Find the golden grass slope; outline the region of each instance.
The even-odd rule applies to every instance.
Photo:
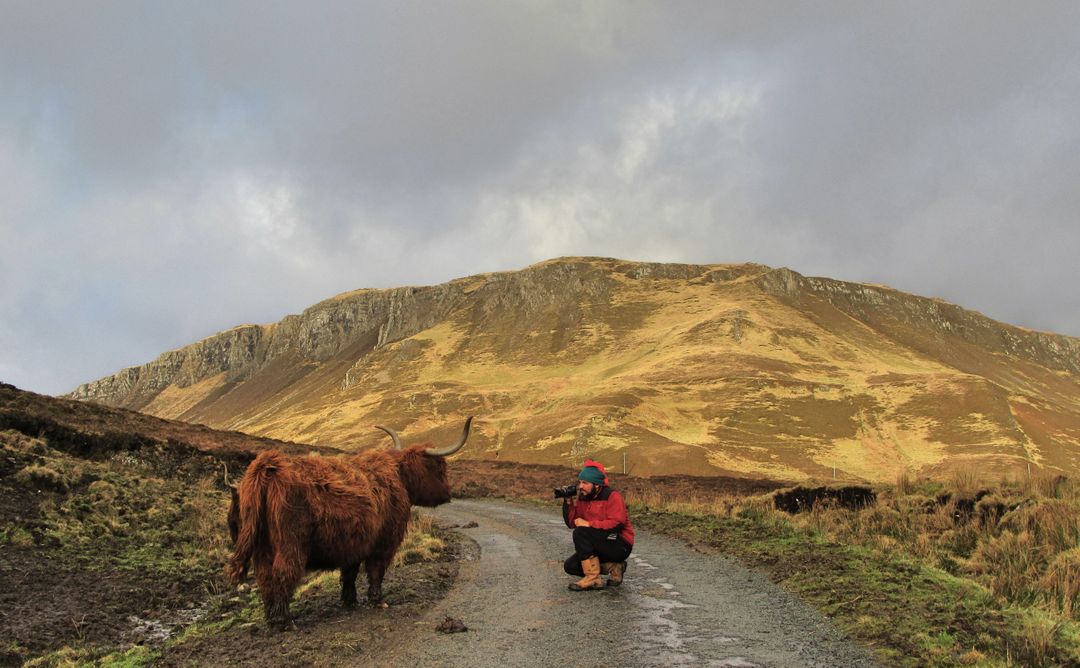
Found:
[[[1080,452],[1080,345],[1076,339],[1023,331],[947,304],[878,287],[809,278],[759,265],[665,265],[592,258],[562,258],[514,272],[476,276],[441,286],[394,293],[383,321],[321,341],[319,356],[275,341],[263,347],[282,351],[239,374],[220,372],[163,387],[141,407],[145,412],[278,438],[351,449],[379,442],[373,423],[391,424],[413,438],[450,439],[468,414],[481,416],[466,457],[575,465],[588,455],[638,474],[732,474],[790,479],[829,478],[892,480],[900,470],[931,476],[974,466],[985,473],[1022,473],[1028,469],[1076,471]],[[372,310],[389,291],[364,291],[344,294],[319,306],[322,320],[335,323],[334,309]],[[412,295],[428,309],[438,308],[437,319],[409,311]],[[124,395],[94,398],[123,404]]]

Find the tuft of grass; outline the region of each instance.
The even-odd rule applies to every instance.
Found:
[[[1046,553],[1039,545],[1034,536],[1028,530],[1018,533],[1006,532],[989,540],[980,543],[966,566],[967,571],[988,581],[994,593],[1010,601],[1029,605],[1037,599],[1037,593],[1034,588],[1041,567],[1045,565]]]
[[[85,649],[77,649],[69,647],[63,647],[48,654],[29,660],[23,664],[23,668],[75,668],[90,663],[93,653]]]
[[[446,550],[446,542],[437,535],[437,529],[431,516],[414,508],[406,535],[393,561],[393,566],[436,560]]]
[[[91,665],[100,668],[141,668],[154,665],[161,652],[145,646],[135,646],[128,649],[103,655],[101,649],[64,647],[24,663],[24,668],[80,668]]]
[[[907,470],[902,468],[896,475],[895,488],[895,496],[898,498],[906,496],[910,492],[911,486],[911,479]]]
[[[73,476],[49,466],[41,464],[31,464],[18,471],[15,477],[18,482],[35,487],[62,491],[68,489],[77,480],[77,476]]]
[[[1044,666],[1060,665],[1055,650],[1064,622],[1057,618],[1041,615],[1031,615],[1024,621],[1020,638],[1020,655],[1025,659],[1025,664],[1034,668],[1040,668]]]
[[[968,469],[959,469],[954,471],[948,483],[952,490],[959,495],[969,495],[973,494],[978,490],[980,483],[980,478],[976,472]]]
[[[1059,612],[1066,617],[1077,618],[1077,614],[1080,610],[1080,547],[1067,550],[1058,554],[1050,563],[1038,584],[1039,588]]]
[[[34,541],[33,534],[25,528],[14,524],[9,524],[0,529],[0,545],[12,545],[22,547],[29,547],[34,545]]]

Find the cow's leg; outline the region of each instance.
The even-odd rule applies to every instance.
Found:
[[[357,602],[356,581],[359,571],[359,563],[341,567],[341,599],[344,606],[350,608],[355,606]]]
[[[267,620],[273,626],[283,626],[290,621],[289,603],[302,578],[304,571],[304,564],[293,554],[278,550],[274,555],[266,555],[261,559],[256,559],[256,576]]]
[[[380,547],[366,559],[365,566],[369,583],[368,594],[368,601],[370,605],[378,605],[382,603],[382,585],[385,572],[393,561],[395,555],[404,537],[409,516],[406,514],[388,523],[376,543]]]
[[[267,621],[273,626],[283,625],[289,620],[289,611],[288,606],[292,591],[283,591],[280,579],[274,569],[274,554],[257,554],[254,559],[256,579],[259,593],[263,603],[264,611]]]
[[[368,589],[367,597],[369,605],[377,605],[382,603],[383,594],[382,589],[382,584],[385,573],[394,555],[373,555],[366,560],[365,567],[369,584]]]

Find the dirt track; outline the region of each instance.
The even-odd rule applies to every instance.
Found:
[[[562,524],[557,502],[547,509],[495,501],[461,501],[434,511],[442,521],[462,525],[475,521],[478,527],[461,530],[480,546],[478,558],[463,564],[456,585],[443,601],[426,611],[405,643],[401,637],[387,639],[370,653],[379,664],[443,666],[562,665],[611,666],[873,666],[869,652],[842,639],[829,622],[763,577],[725,558],[697,553],[666,538],[639,532],[625,583],[620,589],[575,593],[565,589],[571,578],[562,572],[562,563],[570,550],[569,530]],[[440,634],[432,629],[447,616],[461,619],[469,629],[466,633]]]

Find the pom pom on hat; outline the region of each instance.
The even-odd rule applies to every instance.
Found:
[[[600,463],[590,459],[586,459],[582,466],[589,466],[597,468],[602,473],[604,477],[603,482],[605,485],[609,484],[609,480],[606,471],[605,467]]]
[[[602,465],[597,462],[590,460],[586,460],[584,467],[577,478],[596,485],[604,485],[608,484],[606,473]]]

